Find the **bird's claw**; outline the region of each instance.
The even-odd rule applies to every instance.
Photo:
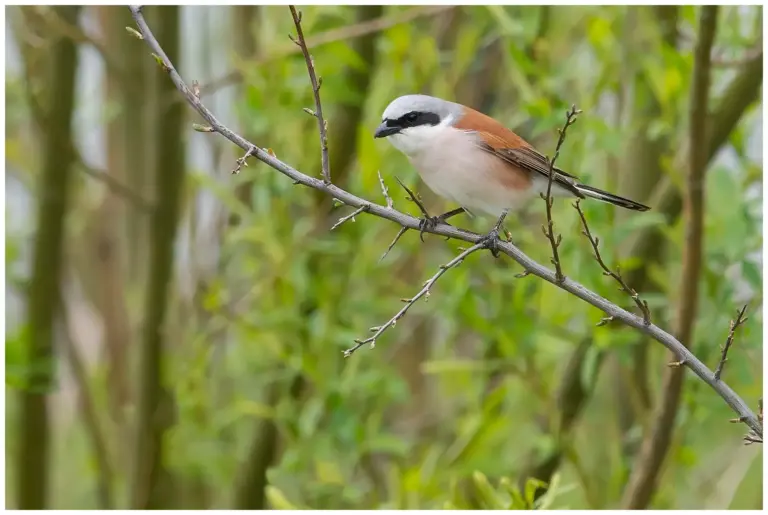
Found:
[[[436,228],[438,225],[443,224],[450,225],[444,220],[446,219],[442,216],[426,216],[423,218],[419,219],[419,235],[422,242],[424,242],[423,235],[425,231],[430,231]]]

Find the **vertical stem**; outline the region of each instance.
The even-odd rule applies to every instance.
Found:
[[[701,10],[698,42],[696,46],[689,118],[690,158],[684,202],[686,225],[686,238],[683,250],[683,265],[680,289],[681,293],[676,318],[676,337],[685,345],[690,344],[698,303],[698,289],[703,250],[704,180],[708,160],[707,153],[707,118],[711,52],[716,30],[718,6],[703,6]],[[684,367],[669,367],[665,372],[662,388],[662,399],[651,429],[645,436],[622,503],[625,509],[644,509],[650,502],[671,441],[683,386]]]
[[[171,289],[175,242],[184,177],[183,105],[176,102],[164,103],[156,118],[153,134],[156,141],[154,158],[156,197],[150,232],[150,253],[149,274],[144,319],[145,323],[138,380],[140,384],[137,420],[136,463],[134,473],[131,505],[133,509],[165,508],[173,500],[168,490],[168,473],[163,463],[163,439],[172,415],[173,403],[167,378],[164,352],[168,306]],[[180,60],[179,21],[179,7],[175,6],[151,7],[157,10],[158,38],[162,40],[166,52],[176,60]],[[161,67],[156,66],[158,98],[166,98],[175,87]]]
[[[28,301],[29,344],[27,362],[29,369],[28,382],[21,394],[20,441],[17,458],[17,490],[19,509],[44,509],[49,506],[50,446],[51,438],[47,408],[47,395],[54,382],[53,323],[59,304],[59,294],[66,214],[69,207],[70,172],[74,161],[71,121],[74,108],[77,47],[71,39],[63,37],[51,44],[49,74],[47,78],[49,98],[47,104],[46,123],[43,127],[43,162],[38,195],[39,200],[37,218],[38,224],[34,243],[32,276]],[[56,6],[57,15],[71,24],[77,24],[80,8],[76,6]]]

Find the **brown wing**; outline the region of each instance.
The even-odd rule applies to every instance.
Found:
[[[547,178],[549,177],[549,162],[546,157],[537,151],[528,143],[513,132],[492,118],[469,108],[465,108],[465,114],[455,126],[455,128],[478,134],[479,138],[478,146],[485,151],[493,154],[520,169],[540,174]],[[556,167],[553,183],[560,185],[580,197],[584,197],[574,185],[575,176],[564,172]]]

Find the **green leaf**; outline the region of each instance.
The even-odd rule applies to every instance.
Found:
[[[505,507],[501,500],[494,489],[488,481],[485,475],[478,471],[474,471],[472,478],[477,492],[486,509],[502,509]]]
[[[278,510],[297,510],[301,508],[289,501],[280,489],[272,485],[265,486],[265,494],[272,508]]]
[[[546,489],[548,485],[547,483],[538,479],[534,478],[527,478],[525,485],[525,497],[526,506],[531,507],[534,505],[536,492],[540,489]]]

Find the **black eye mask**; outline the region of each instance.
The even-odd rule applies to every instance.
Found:
[[[374,137],[379,138],[386,137],[398,133],[407,128],[426,125],[433,126],[440,124],[440,119],[437,114],[428,112],[412,111],[396,119],[385,119],[376,131]]]

